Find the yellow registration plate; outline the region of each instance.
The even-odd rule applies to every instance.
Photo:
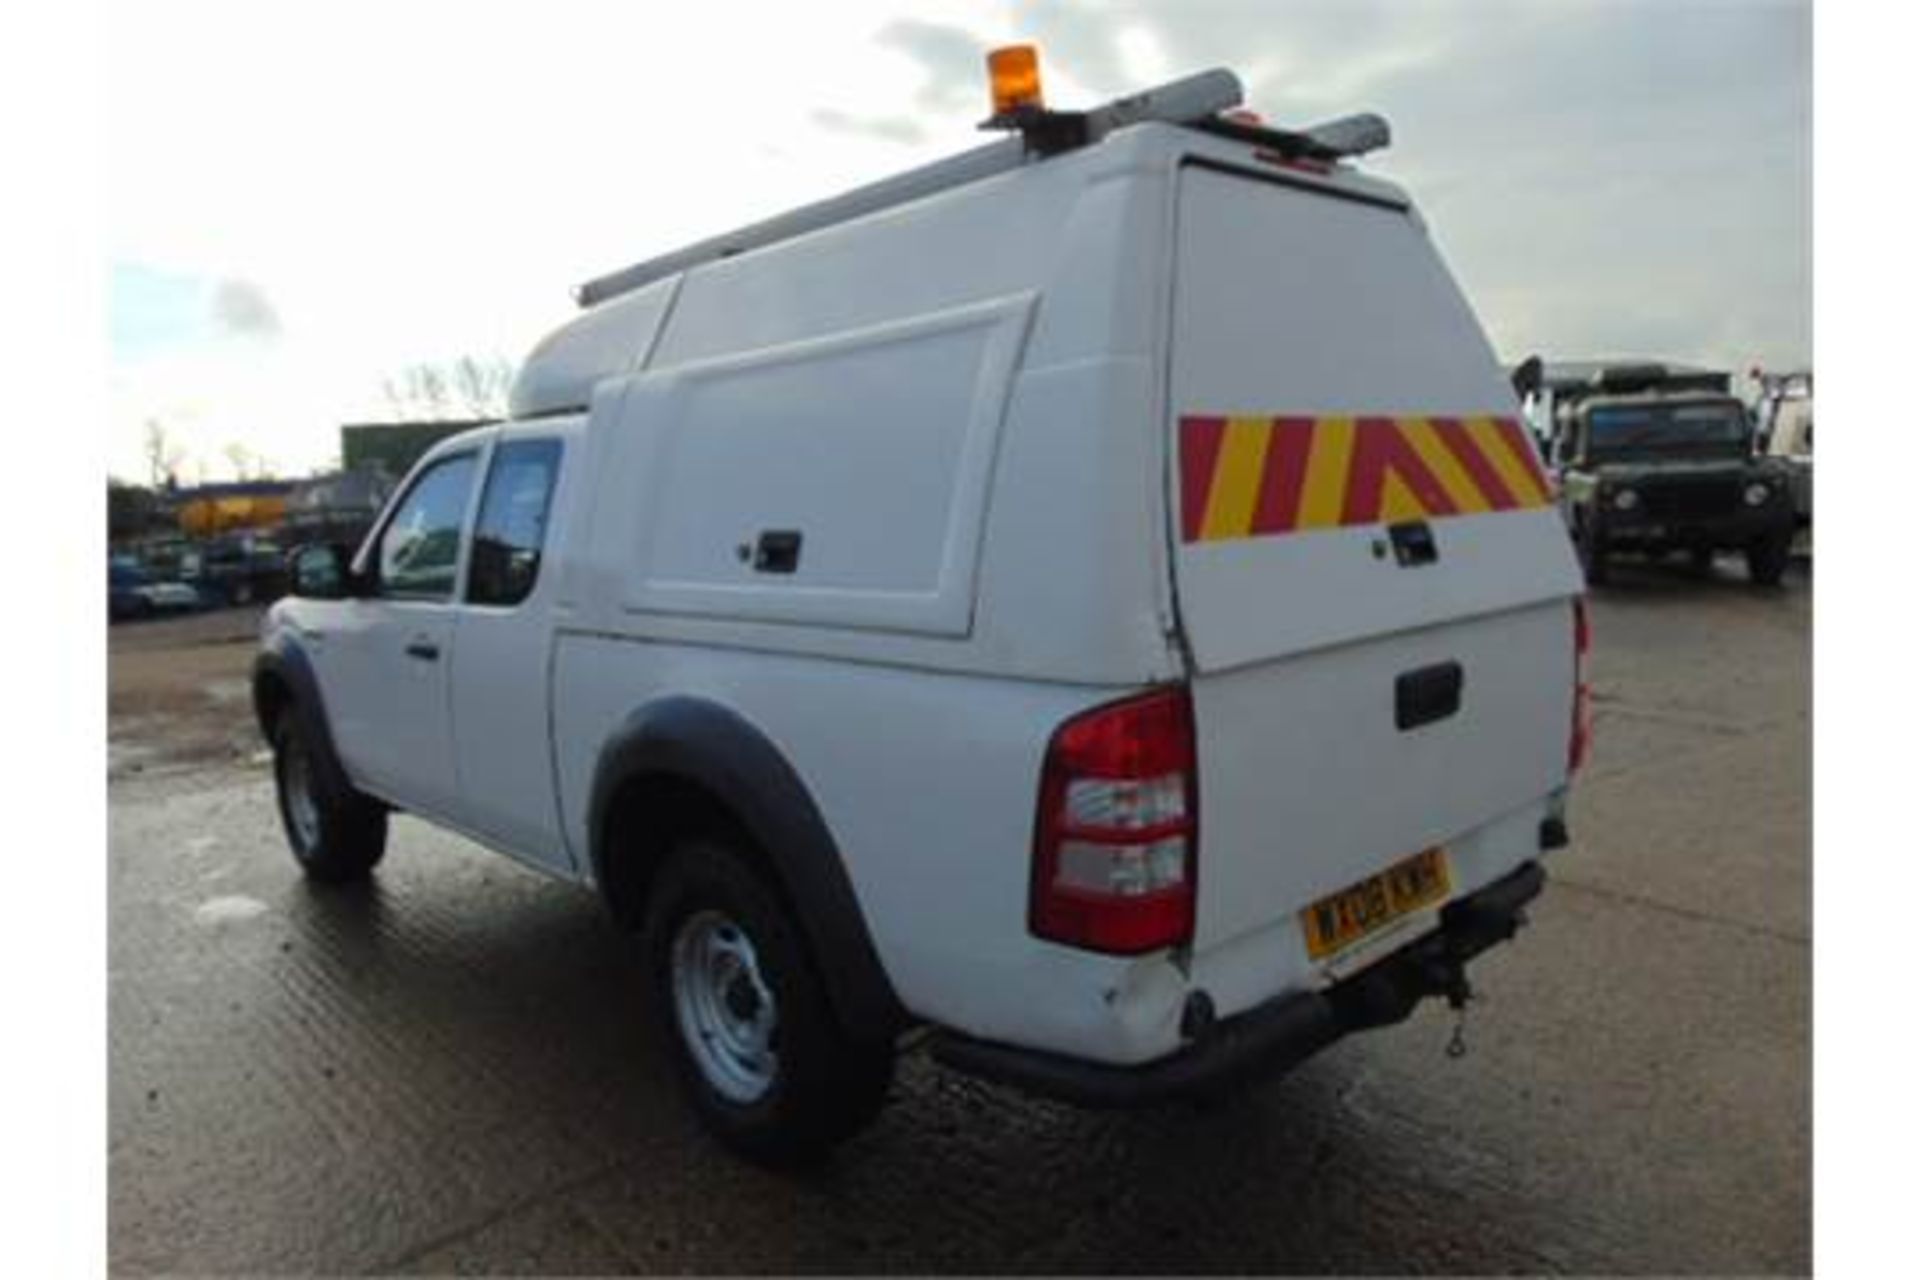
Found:
[[[1423,907],[1448,898],[1451,882],[1443,850],[1435,848],[1420,852],[1367,879],[1315,902],[1300,913],[1309,956],[1317,961]]]

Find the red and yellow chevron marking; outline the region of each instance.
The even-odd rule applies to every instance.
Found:
[[[1517,420],[1498,416],[1442,417],[1411,416],[1279,417],[1190,415],[1179,421],[1182,541],[1219,541],[1319,529],[1541,507],[1552,501],[1551,486]]]

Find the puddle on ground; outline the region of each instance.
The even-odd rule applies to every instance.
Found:
[[[267,912],[269,908],[266,903],[246,896],[234,895],[213,898],[201,904],[194,912],[195,921],[203,925],[214,926],[236,921],[251,919]]]
[[[243,679],[209,681],[202,685],[202,691],[209,700],[216,704],[227,704],[249,697],[251,692],[251,683]]]

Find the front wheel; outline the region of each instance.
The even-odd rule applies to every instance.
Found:
[[[1748,544],[1745,552],[1750,580],[1757,585],[1771,587],[1779,584],[1790,561],[1793,534],[1789,532],[1765,535]]]
[[[384,806],[329,775],[315,751],[312,732],[295,706],[289,706],[279,715],[273,736],[274,770],[276,796],[285,834],[297,862],[309,878],[324,883],[341,883],[365,878],[383,856],[387,833],[387,816]]]
[[[894,1073],[891,1045],[859,1043],[836,1020],[799,929],[781,898],[738,843],[710,838],[685,842],[670,853],[650,895],[645,932],[654,1004],[684,1085],[703,1123],[724,1142],[752,1160],[783,1167],[817,1159],[869,1122],[883,1103]]]

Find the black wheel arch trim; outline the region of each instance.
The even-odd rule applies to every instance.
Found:
[[[254,660],[251,678],[252,701],[258,727],[270,744],[273,740],[275,703],[269,691],[276,682],[285,687],[308,732],[310,745],[321,782],[339,795],[353,789],[335,748],[320,688],[310,658],[293,639],[283,633],[274,637]]]
[[[673,694],[648,703],[632,712],[602,747],[589,798],[589,852],[596,883],[607,885],[608,833],[615,798],[628,783],[654,776],[694,784],[722,803],[767,856],[789,901],[793,904],[837,1016],[851,1035],[891,1039],[913,1022],[888,980],[839,849],[809,791],[782,751],[761,730],[732,709],[699,697]]]

